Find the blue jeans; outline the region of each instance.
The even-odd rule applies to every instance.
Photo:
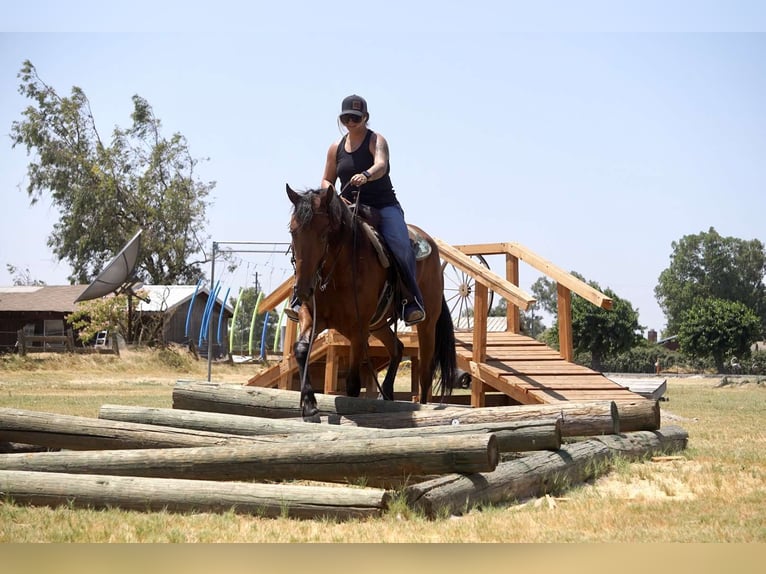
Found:
[[[420,308],[424,309],[422,297],[416,278],[416,261],[409,237],[408,230],[405,222],[403,209],[397,204],[379,209],[381,219],[379,230],[397,262],[405,284],[410,290]],[[414,302],[409,302],[406,308],[411,308]]]

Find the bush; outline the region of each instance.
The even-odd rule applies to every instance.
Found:
[[[175,349],[174,347],[168,346],[161,346],[155,350],[155,355],[159,363],[167,367],[181,371],[191,371],[193,368],[193,360],[187,351]]]

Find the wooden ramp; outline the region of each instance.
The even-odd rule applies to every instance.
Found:
[[[319,389],[326,394],[345,394],[345,378],[348,367],[349,351],[349,340],[332,329],[318,335],[312,345],[309,361],[309,375],[315,390]],[[300,390],[300,378],[297,361],[291,354],[280,362],[248,379],[247,386],[273,387],[294,390]],[[409,331],[397,333],[404,346],[403,354],[412,358],[411,393],[396,393],[396,400],[412,400],[412,396],[417,393],[418,384],[415,378],[417,371],[417,338],[415,333]],[[388,353],[378,340],[371,337],[369,341],[369,357],[377,373],[388,365]],[[367,397],[375,397],[378,393],[374,380],[370,376],[364,386]]]
[[[573,293],[602,309],[612,309],[612,299],[518,243],[501,243],[452,246],[435,238],[442,260],[459,271],[459,282],[452,290],[445,284],[446,302],[472,300],[472,313],[453,313],[453,321],[471,319],[471,330],[456,332],[458,367],[472,376],[470,394],[459,390],[447,401],[452,404],[469,404],[475,407],[508,404],[532,404],[598,400],[647,400],[641,395],[595,371],[574,363],[571,302]],[[536,300],[518,288],[520,261],[525,261],[557,283],[557,316],[560,352],[532,338],[521,335],[520,310],[527,310]],[[336,332],[328,330],[315,339],[309,360],[311,379],[315,389],[321,389],[320,381],[324,381],[324,393],[344,394],[345,369],[348,365],[348,341]],[[297,330],[289,322],[283,345],[288,355],[279,363],[251,378],[246,385],[300,389],[297,364],[290,352]],[[398,335],[405,347],[404,355],[412,360],[411,392],[397,392],[395,399],[410,400],[419,393],[417,382],[417,337],[413,331],[400,331]],[[507,300],[506,328],[500,332],[488,330],[487,318],[490,307],[488,296],[490,292]],[[292,294],[292,277],[261,302],[262,309],[274,309]],[[505,277],[499,276],[471,257],[500,254],[505,257]],[[378,340],[370,339],[370,360],[378,372],[387,364],[387,354]],[[374,378],[363,382],[367,396],[377,396]]]
[[[567,361],[555,350],[530,337],[508,332],[487,333],[486,359],[479,363],[472,360],[472,332],[458,332],[456,349],[459,368],[471,374],[472,382],[470,394],[455,394],[446,402],[476,406],[511,404],[536,404],[566,401],[615,400],[636,400],[642,397],[595,371]],[[343,394],[345,373],[348,363],[348,340],[334,331],[326,331],[316,338],[311,351],[309,373],[315,388],[329,394]],[[297,363],[292,356],[251,378],[246,384],[250,386],[274,387],[298,390],[300,385]],[[413,358],[410,392],[396,392],[396,400],[410,400],[418,394],[417,371],[417,336],[409,331],[398,333],[405,346],[404,354]],[[387,353],[378,341],[371,338],[369,356],[378,372],[387,366]],[[366,395],[373,397],[377,395],[374,379],[366,380]]]
[[[477,406],[487,405],[487,398],[494,392],[508,396],[517,403],[526,404],[554,403],[564,401],[616,400],[635,400],[643,398],[592,369],[566,361],[557,351],[530,337],[510,332],[487,332],[486,355],[482,362],[474,361],[472,355],[472,332],[456,333],[457,341],[458,366],[472,375],[472,405]]]

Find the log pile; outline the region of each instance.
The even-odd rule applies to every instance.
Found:
[[[0,408],[0,449],[0,495],[24,504],[111,507],[142,510],[227,511],[272,516],[348,518],[383,514],[391,497],[390,487],[403,488],[408,503],[429,516],[554,492],[606,472],[615,456],[633,460],[684,450],[689,435],[679,427],[661,427],[657,401],[599,401],[553,405],[470,408],[317,395],[321,424],[300,420],[298,392],[181,381],[173,390],[173,409],[103,405],[97,419],[15,409]],[[293,484],[297,479],[311,484]]]

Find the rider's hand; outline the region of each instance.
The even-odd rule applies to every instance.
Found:
[[[355,186],[358,187],[367,183],[368,179],[366,175],[362,173],[359,173],[352,176],[350,183]]]

